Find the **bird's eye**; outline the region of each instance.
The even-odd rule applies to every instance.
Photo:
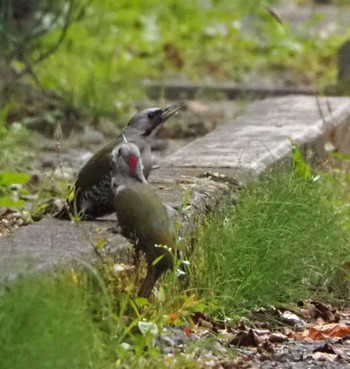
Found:
[[[152,110],[151,112],[148,113],[148,118],[151,120],[154,118],[155,114]]]

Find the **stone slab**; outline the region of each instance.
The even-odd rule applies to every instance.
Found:
[[[188,235],[195,234],[198,217],[213,210],[229,196],[235,197],[239,182],[245,182],[251,175],[256,176],[275,163],[291,156],[290,138],[307,150],[314,152],[319,156],[325,152],[325,143],[329,141],[338,147],[349,149],[350,98],[318,98],[307,96],[291,96],[289,97],[271,98],[257,102],[244,114],[233,121],[225,124],[203,137],[184,147],[162,161],[160,168],[152,172],[150,179],[163,201],[179,210],[179,219],[182,223],[182,233]],[[97,245],[101,239],[105,240],[107,247],[120,258],[126,257],[126,251],[129,247],[127,240],[117,234],[111,233],[108,229],[116,226],[116,219],[114,214],[106,220],[76,223],[49,218],[35,224],[18,229],[12,235],[0,238],[0,278],[11,277],[30,268],[37,270],[51,270],[62,266],[87,262],[94,262],[96,258],[93,245]]]
[[[320,139],[325,140],[331,136],[333,131],[350,121],[350,99],[343,97],[327,97],[297,96],[270,98],[254,103],[247,112],[233,121],[225,124],[208,134],[180,149],[164,161],[164,166],[195,168],[232,168],[232,176],[246,171],[255,174],[259,174],[274,163],[291,155],[291,148],[290,139],[301,145],[317,143]]]
[[[19,228],[13,233],[5,237],[0,238],[0,278],[11,278],[16,275],[29,270],[44,270],[57,268],[64,265],[79,264],[86,262],[94,262],[97,256],[93,248],[103,241],[107,249],[116,254],[123,254],[122,250],[126,251],[128,247],[128,241],[118,234],[112,233],[109,229],[116,226],[116,220],[112,218],[94,222],[80,222],[79,224],[69,221],[60,221],[54,218],[47,218],[32,225]]]

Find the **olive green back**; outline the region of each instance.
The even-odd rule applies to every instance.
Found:
[[[173,232],[167,210],[154,190],[149,184],[135,183],[124,187],[118,191],[115,197],[115,208],[119,223],[122,228],[124,233],[133,234],[138,238],[141,243],[151,245],[165,245],[172,248],[175,248],[175,236]]]

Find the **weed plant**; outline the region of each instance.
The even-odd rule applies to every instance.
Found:
[[[257,306],[295,301],[307,297],[327,294],[327,284],[349,253],[349,235],[342,226],[342,219],[329,199],[333,192],[321,179],[317,181],[301,176],[294,175],[287,171],[275,170],[266,175],[259,181],[243,191],[238,205],[225,207],[221,214],[210,220],[202,230],[193,258],[192,285],[200,291],[200,296],[207,300],[214,310],[223,310],[226,314],[234,310],[247,309]]]
[[[84,369],[93,368],[148,369],[159,368],[164,369],[199,368],[192,356],[164,357],[155,346],[155,340],[164,324],[182,325],[199,304],[193,297],[182,294],[176,295],[175,278],[174,273],[169,273],[163,286],[156,290],[151,303],[146,299],[136,297],[137,286],[134,272],[128,271],[115,273],[111,264],[107,261],[99,270],[87,265],[87,271],[75,271],[60,273],[58,275],[46,274],[27,276],[10,283],[3,283],[0,287],[0,368],[23,369],[60,368]],[[193,351],[194,347],[190,345],[188,350]]]
[[[154,292],[150,301],[136,296],[140,277],[131,266],[116,263],[107,256],[98,270],[84,263],[87,270],[50,274],[31,275],[0,285],[0,368],[56,368],[123,368],[127,369],[150,368],[197,368],[201,365],[195,359],[199,349],[211,343],[201,340],[200,344],[188,342],[184,355],[164,356],[154,344],[164,326],[174,326],[181,329],[192,324],[192,315],[197,312],[220,314],[233,318],[245,311],[256,307],[285,303],[311,297],[332,298],[349,293],[349,259],[349,213],[345,198],[349,182],[348,175],[330,171],[316,177],[294,144],[293,170],[275,169],[268,172],[258,181],[249,185],[242,191],[239,203],[235,206],[228,204],[200,229],[198,241],[191,256],[189,285],[183,279],[181,283],[175,273],[168,273]],[[176,268],[180,268],[182,261],[176,260]]]
[[[106,368],[102,335],[92,320],[92,301],[91,296],[81,283],[67,277],[59,279],[44,275],[21,278],[13,283],[2,285],[0,303],[0,368],[6,368],[21,369],[26,368],[31,369],[50,368],[54,369],[79,368]]]

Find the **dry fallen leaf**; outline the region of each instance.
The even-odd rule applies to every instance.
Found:
[[[344,324],[334,323],[330,323],[323,325],[316,325],[307,329],[297,336],[298,339],[321,340],[325,339],[327,337],[343,337],[350,334],[350,327]]]
[[[325,361],[331,362],[335,360],[337,356],[338,355],[324,352],[314,352],[312,356],[314,360]]]
[[[213,324],[210,322],[204,319],[200,318],[198,320],[198,326],[207,327],[205,328],[213,329]]]
[[[283,327],[283,334],[289,338],[296,338],[297,334],[296,332],[292,330],[287,327]]]
[[[269,337],[269,341],[272,343],[281,343],[285,341],[288,341],[288,337],[286,335],[279,332],[273,332]]]

